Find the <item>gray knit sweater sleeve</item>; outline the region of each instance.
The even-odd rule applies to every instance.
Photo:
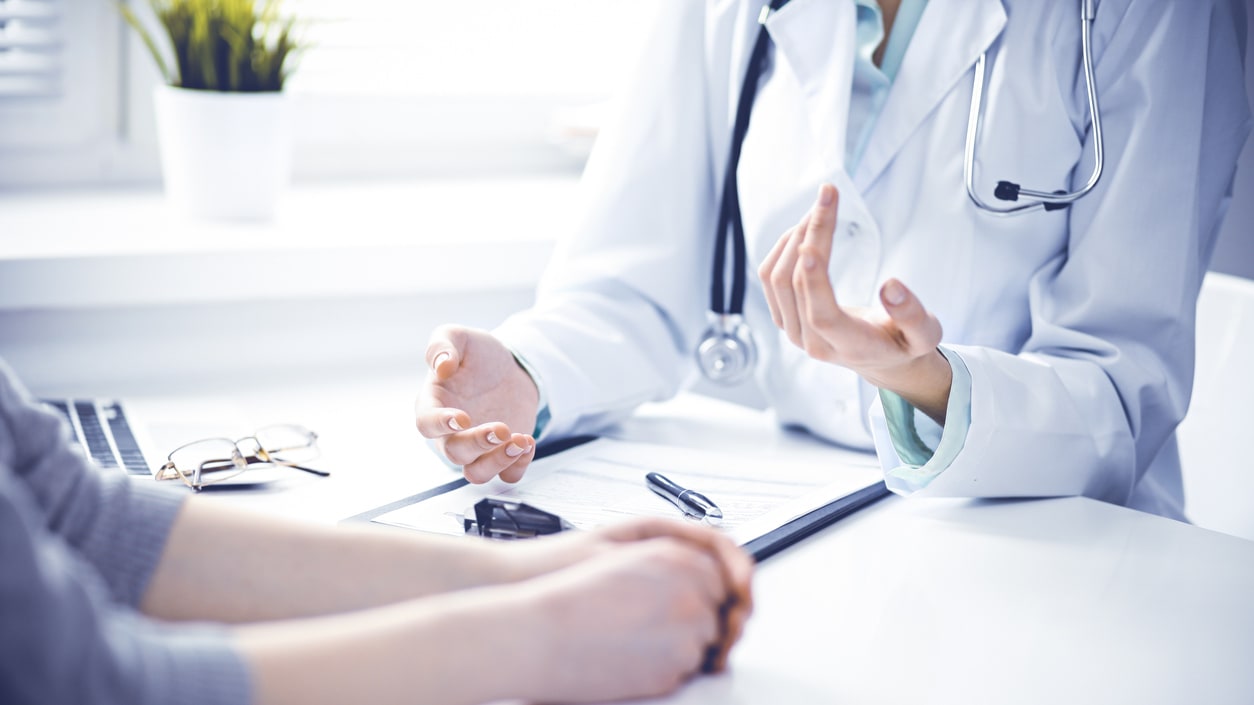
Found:
[[[159,560],[167,535],[185,496],[98,469],[68,443],[67,431],[58,416],[35,405],[0,361],[0,703],[246,703],[250,700],[248,674],[225,629],[210,625],[164,624],[143,616],[135,609]]]

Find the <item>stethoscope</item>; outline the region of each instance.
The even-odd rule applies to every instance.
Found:
[[[713,263],[709,325],[696,349],[697,361],[704,376],[715,382],[730,385],[738,384],[752,374],[758,358],[757,345],[743,315],[747,273],[746,268],[747,254],[738,193],[737,168],[750,114],[769,47],[769,35],[764,26],[769,16],[789,0],[771,0],[759,16],[760,29],[753,47],[738,101],[722,192]],[[1093,172],[1083,187],[1075,191],[1047,192],[1024,188],[1013,182],[999,181],[994,191],[996,199],[1018,204],[1006,207],[988,204],[977,194],[974,183],[974,166],[977,142],[983,126],[983,99],[987,51],[977,59],[964,153],[964,176],[967,194],[977,207],[998,214],[1019,213],[1038,208],[1049,211],[1065,208],[1093,190],[1102,175],[1104,154],[1101,121],[1095,84],[1091,47],[1091,26],[1095,16],[1094,0],[1080,0],[1082,58],[1095,152]],[[731,292],[725,298],[726,253],[730,237],[733,253]]]
[[[1103,172],[1104,151],[1101,119],[1095,83],[1091,46],[1091,26],[1095,16],[1094,0],[1080,0],[1082,64],[1085,79],[1089,111],[1091,118],[1095,159],[1092,173],[1083,187],[1073,192],[1062,191],[1048,192],[1023,188],[1018,184],[1007,181],[999,181],[993,194],[1000,201],[1017,202],[1024,196],[1026,201],[1014,206],[1002,207],[986,203],[976,192],[974,182],[974,164],[976,156],[976,146],[983,123],[983,95],[987,52],[982,53],[976,63],[972,97],[968,121],[964,158],[964,175],[966,190],[970,199],[981,209],[998,214],[1013,214],[1040,207],[1047,211],[1062,209],[1084,196],[1095,188]]]

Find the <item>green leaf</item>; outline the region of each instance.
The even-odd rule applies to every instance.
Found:
[[[165,80],[170,84],[192,89],[228,91],[279,91],[295,65],[295,56],[304,45],[294,39],[295,17],[284,17],[280,10],[280,0],[147,0],[170,41],[175,65],[172,71],[158,47],[155,37],[125,2],[118,2],[118,9],[128,24],[139,34]]]
[[[172,85],[178,83],[178,77],[171,74],[167,64],[151,34],[126,3],[118,2],[117,7],[124,19],[137,33],[153,58],[162,77],[165,82]]]

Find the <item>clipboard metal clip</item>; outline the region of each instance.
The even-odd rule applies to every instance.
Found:
[[[489,496],[479,501],[465,512],[463,523],[465,532],[491,538],[504,539],[521,539],[556,533],[575,528],[558,516],[523,503]]]

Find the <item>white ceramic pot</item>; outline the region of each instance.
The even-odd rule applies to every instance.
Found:
[[[195,217],[237,220],[265,220],[273,216],[280,195],[290,180],[292,139],[288,97],[282,92],[241,93],[193,90],[161,85],[155,91],[156,121],[165,189],[168,197],[179,209]]]

